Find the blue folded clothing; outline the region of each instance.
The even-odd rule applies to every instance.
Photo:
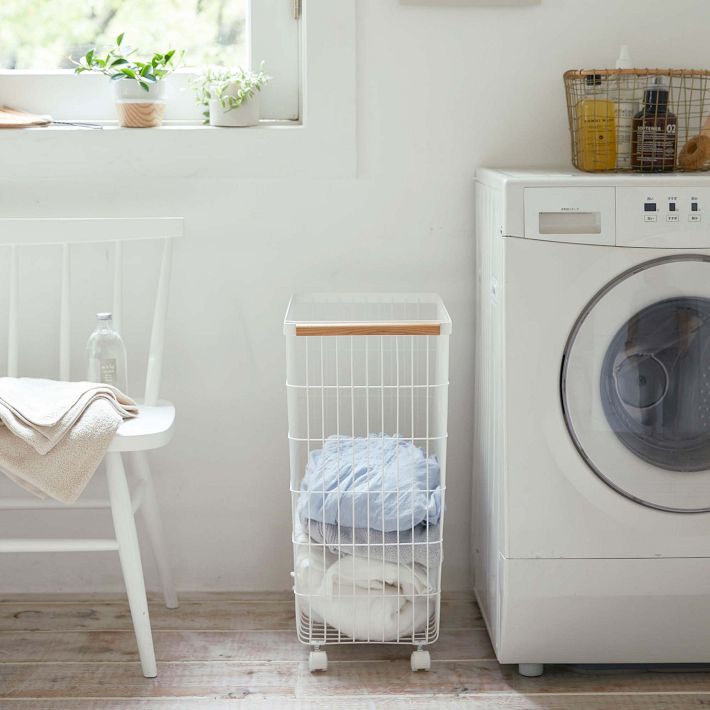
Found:
[[[436,455],[427,456],[421,448],[400,437],[381,434],[370,434],[366,437],[331,436],[326,440],[323,448],[310,453],[298,503],[298,514],[301,520],[313,520],[328,524],[346,526],[352,528],[367,528],[386,532],[410,530],[419,524],[436,525],[441,519],[442,495],[440,484],[440,467]]]

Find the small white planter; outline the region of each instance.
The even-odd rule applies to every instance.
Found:
[[[259,95],[255,94],[254,96],[244,102],[236,108],[225,110],[222,106],[219,99],[211,99],[209,102],[209,121],[211,126],[228,127],[240,127],[253,126],[259,123],[260,116]]]
[[[119,124],[124,127],[139,128],[156,127],[161,125],[165,110],[166,100],[165,81],[160,81],[149,85],[148,91],[144,90],[134,79],[120,79],[112,82],[115,102],[118,116]]]

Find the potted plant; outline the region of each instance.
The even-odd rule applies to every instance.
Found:
[[[232,127],[252,126],[258,124],[260,117],[259,94],[263,86],[272,78],[263,72],[263,64],[257,72],[245,69],[216,66],[208,68],[192,82],[196,95],[197,102],[204,107],[205,122],[213,126]]]
[[[88,51],[79,61],[74,61],[76,74],[88,71],[101,73],[109,77],[112,82],[119,123],[122,127],[133,127],[142,128],[158,126],[162,124],[166,101],[164,80],[176,67],[176,50],[172,49],[164,53],[157,52],[143,62],[135,57],[136,50],[124,50],[122,46],[124,32],[117,36],[115,45],[104,56],[100,56],[95,48]]]

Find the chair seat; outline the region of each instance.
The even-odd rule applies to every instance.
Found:
[[[175,406],[169,402],[161,401],[158,405],[150,406],[139,404],[139,415],[132,419],[125,420],[119,428],[109,448],[109,452],[119,452],[142,451],[160,448],[166,445],[172,439],[175,416]]]

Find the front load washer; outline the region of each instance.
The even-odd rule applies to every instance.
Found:
[[[500,662],[519,664],[523,674],[538,675],[545,663],[669,663],[710,662],[710,276],[710,177],[695,175],[628,175],[540,172],[483,169],[476,174],[477,279],[473,560],[476,594]]]

